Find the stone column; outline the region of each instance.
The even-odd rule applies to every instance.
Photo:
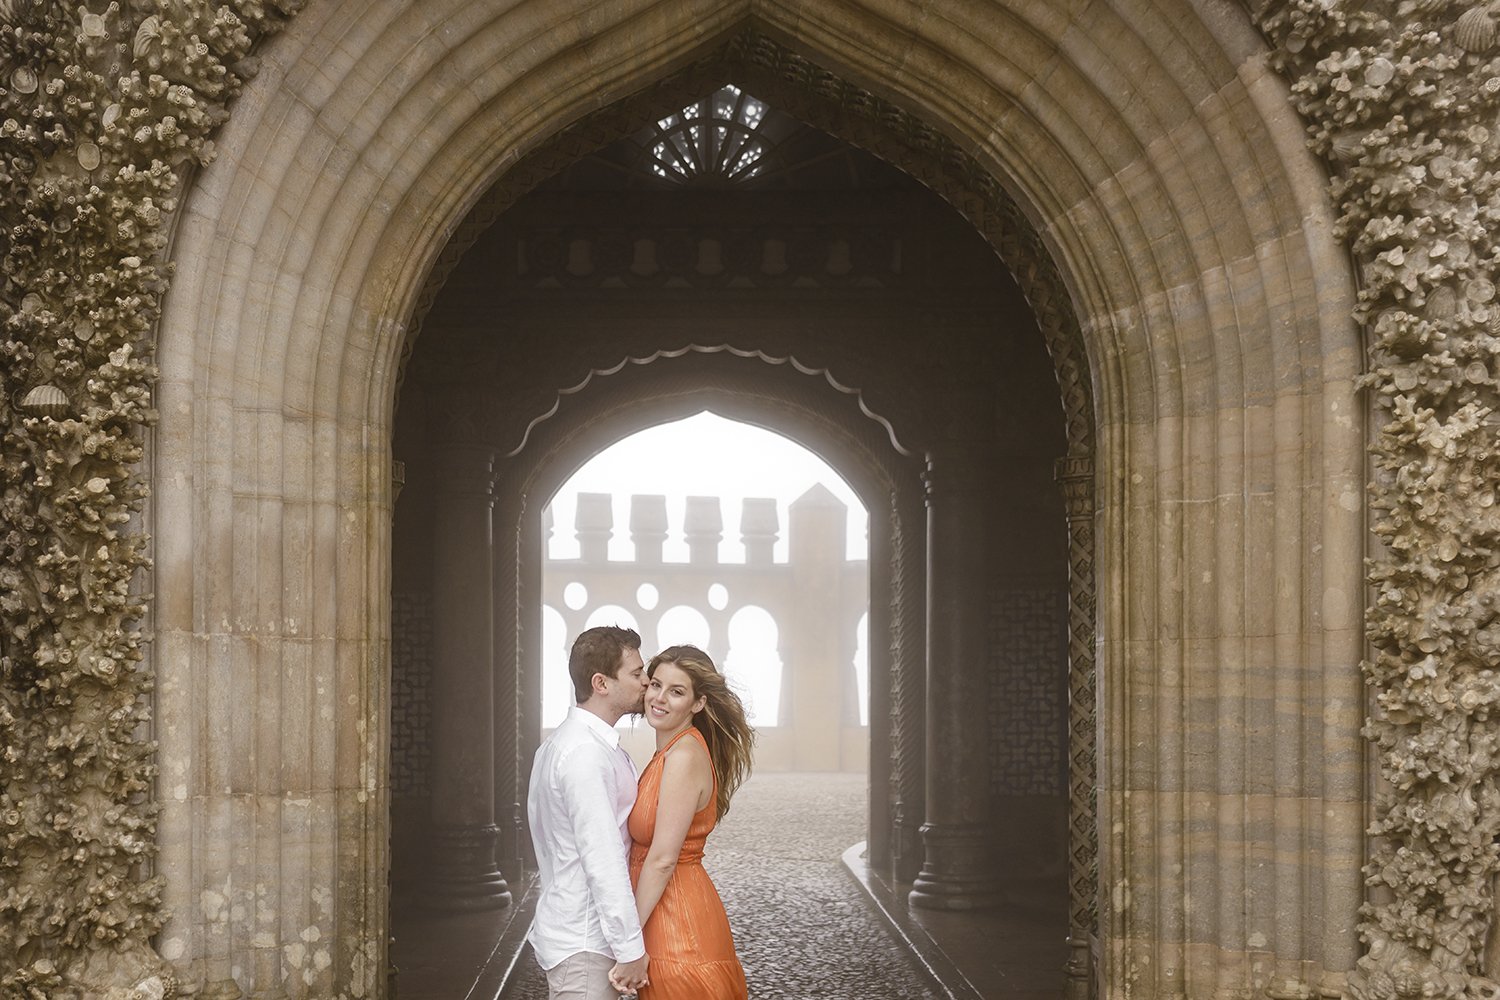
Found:
[[[435,908],[462,911],[488,909],[509,905],[510,893],[496,862],[494,727],[493,572],[492,508],[494,503],[492,458],[484,449],[450,446],[439,453],[433,557],[433,632],[431,698],[431,754],[433,879],[428,903]]]
[[[977,697],[988,661],[988,633],[985,601],[989,579],[988,512],[979,451],[950,442],[930,454],[925,475],[927,512],[927,631],[926,820],[921,829],[925,858],[910,895],[912,905],[934,909],[962,910],[989,907],[998,901],[997,868],[987,824],[988,777],[985,756],[972,751],[988,744],[985,697]]]
[[[890,863],[894,879],[904,882],[914,881],[920,870],[922,853],[920,827],[925,809],[926,753],[926,573],[924,491],[916,481],[893,492],[887,515],[890,532],[888,592],[890,681],[888,717],[890,728],[889,777]],[[877,550],[872,547],[872,565],[886,565],[875,560]]]

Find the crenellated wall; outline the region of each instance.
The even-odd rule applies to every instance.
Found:
[[[610,561],[604,549],[613,530],[608,494],[580,494],[574,530],[582,549],[578,559],[547,559],[543,574],[543,604],[558,614],[564,623],[563,647],[552,651],[557,663],[566,663],[566,648],[596,608],[612,604],[632,613],[647,658],[661,646],[688,640],[659,632],[660,617],[672,608],[687,607],[700,612],[707,623],[706,650],[723,670],[780,672],[778,725],[758,727],[755,763],[759,770],[868,770],[868,725],[861,725],[854,663],[860,622],[869,607],[868,563],[845,558],[847,508],[826,489],[817,485],[789,505],[787,528],[790,555],[786,562],[773,562],[772,549],[781,531],[774,500],[752,498],[744,501],[739,534],[747,549],[745,563],[721,563],[719,550],[724,528],[719,497],[690,497],[680,527],[667,522],[664,496],[631,496],[628,530],[635,554],[631,561]],[[777,625],[776,660],[757,664],[731,658],[730,634],[736,615],[747,607],[765,610]],[[664,563],[661,557],[661,537],[679,529],[690,551],[688,563]],[[650,757],[653,739],[648,727],[638,726],[626,737],[632,752],[643,760]],[[565,592],[574,583],[584,586],[587,598],[575,608]],[[641,585],[650,585],[655,592],[648,608],[637,599]],[[712,602],[709,591],[716,585],[723,588],[723,601]],[[571,690],[564,675],[548,679]]]

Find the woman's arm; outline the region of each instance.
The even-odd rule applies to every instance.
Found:
[[[675,868],[694,815],[707,795],[711,794],[712,774],[708,754],[695,740],[682,740],[668,755],[664,762],[652,842],[641,871],[636,889],[636,903],[640,921],[643,927],[659,900]]]

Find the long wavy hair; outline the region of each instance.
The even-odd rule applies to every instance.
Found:
[[[744,707],[738,695],[732,690],[707,653],[692,645],[676,645],[663,650],[652,658],[647,668],[648,676],[654,677],[657,667],[664,663],[672,663],[689,676],[692,686],[692,698],[705,698],[705,707],[693,716],[693,724],[704,737],[717,778],[715,801],[716,819],[721,819],[729,810],[731,797],[751,772],[755,733],[747,721]]]

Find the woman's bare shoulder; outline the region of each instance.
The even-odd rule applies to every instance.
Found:
[[[701,738],[690,737],[677,740],[667,753],[664,768],[678,773],[689,774],[707,770],[710,765],[710,758],[706,745]]]

